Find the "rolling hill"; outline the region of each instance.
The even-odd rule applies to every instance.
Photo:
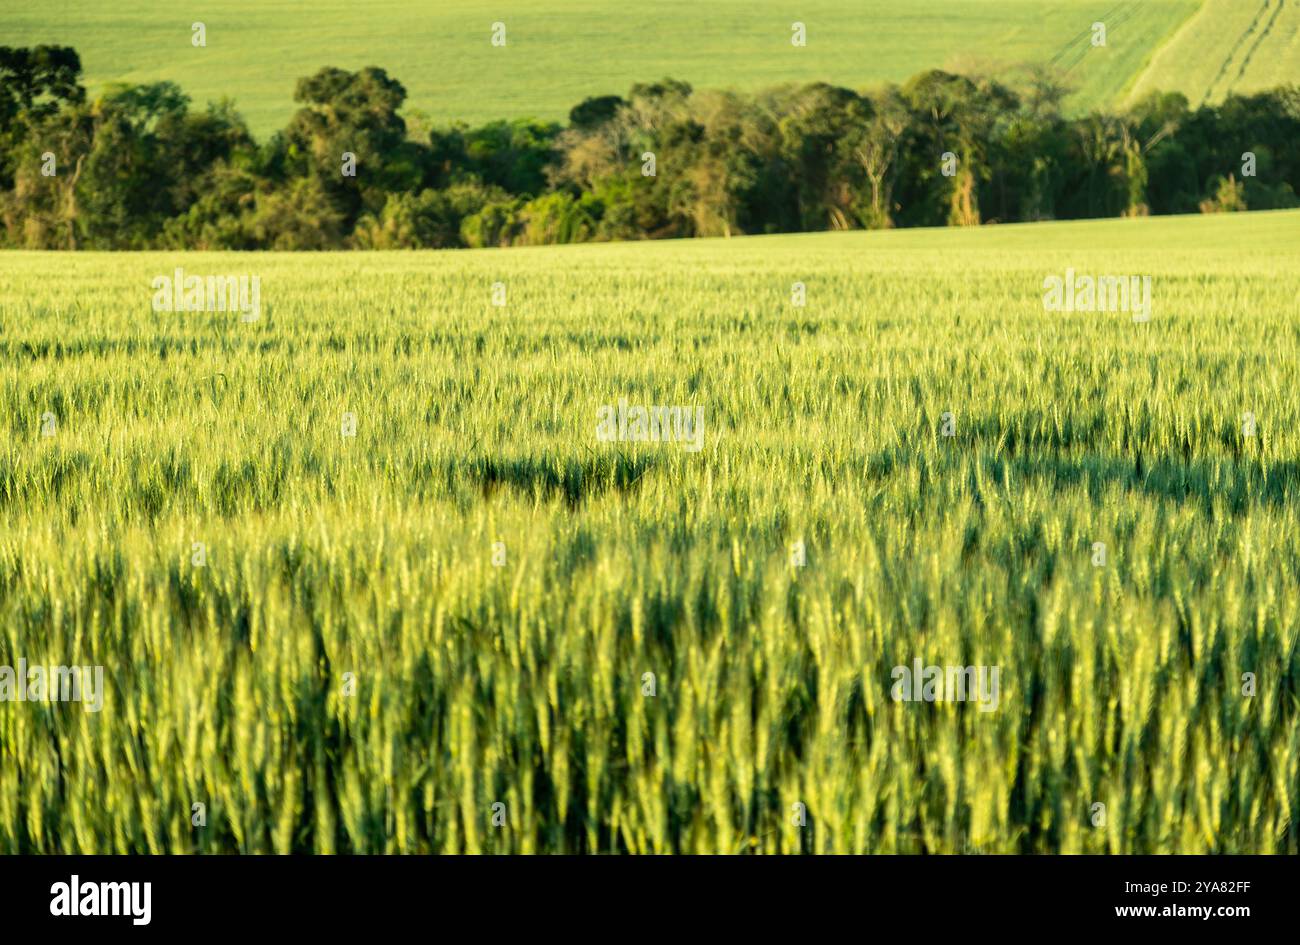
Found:
[[[441,0],[435,5],[402,0],[320,0],[307,9],[288,3],[249,4],[232,0],[176,3],[169,0],[127,0],[109,7],[91,0],[65,0],[56,9],[10,4],[0,10],[0,35],[6,45],[65,44],[78,49],[92,90],[112,81],[177,81],[198,103],[232,96],[259,136],[281,127],[292,113],[294,80],[329,64],[351,69],[378,64],[404,83],[410,94],[408,106],[438,122],[523,117],[562,119],[573,105],[590,95],[626,92],[632,83],[671,76],[705,88],[753,88],[790,81],[824,80],[858,88],[884,80],[901,81],[931,66],[1008,73],[1022,64],[1052,62],[1078,90],[1072,104],[1077,110],[1108,104],[1126,93],[1154,54],[1200,8],[1199,0],[871,0],[802,0],[797,6],[775,0],[720,0],[710,4],[665,0],[641,7],[612,0],[554,0],[543,13],[522,0],[499,0],[488,8],[475,0]],[[1108,26],[1107,48],[1092,48],[1089,29],[1098,19]],[[807,47],[793,47],[790,26],[796,19],[807,25]],[[191,45],[191,24],[199,20],[206,26],[206,48]],[[506,47],[490,45],[492,23],[506,23]]]
[[[1193,105],[1221,100],[1230,92],[1246,93],[1300,81],[1300,2],[1296,0],[1207,0],[1199,10],[1158,53],[1133,88],[1132,99],[1156,89],[1176,89],[1185,93]]]

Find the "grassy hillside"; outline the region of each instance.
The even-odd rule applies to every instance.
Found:
[[[1156,55],[1133,89],[1134,98],[1154,89],[1183,90],[1193,105],[1221,100],[1230,92],[1246,93],[1300,81],[1300,2],[1285,0],[1206,0],[1201,10],[1180,29],[1173,40]]]
[[[632,83],[670,75],[706,88],[757,87],[788,81],[828,80],[856,88],[881,80],[902,80],[928,67],[975,67],[1001,71],[1027,62],[1059,62],[1079,89],[1078,108],[1107,103],[1127,88],[1153,52],[1197,8],[1198,0],[846,0],[722,0],[706,4],[677,0],[638,5],[612,0],[556,0],[545,5],[505,0],[485,7],[479,0],[366,0],[322,0],[309,6],[219,1],[127,0],[110,5],[92,0],[64,0],[56,8],[9,3],[0,8],[0,36],[6,44],[64,43],[81,51],[89,82],[175,80],[200,102],[233,95],[259,135],[278,129],[292,112],[293,81],[327,64],[350,68],[379,64],[408,86],[411,106],[439,120],[524,117],[561,118],[587,95],[625,92]],[[1086,35],[1094,20],[1106,21],[1111,30],[1107,49],[1092,49]],[[799,50],[790,44],[790,26],[797,19],[808,26],[808,46]],[[197,20],[207,24],[208,48],[190,46],[190,24]],[[507,47],[490,46],[490,27],[497,20],[507,24]]]
[[[0,274],[0,663],[102,664],[108,690],[100,713],[74,706],[0,702],[0,851],[406,850],[1300,852],[1300,568],[1300,213],[1281,213],[488,251],[391,254],[8,254]],[[1043,311],[1043,277],[1070,269],[1153,277],[1153,318]],[[152,312],[150,279],[182,265],[190,273],[259,275],[264,316]],[[703,446],[598,440],[598,409],[621,400],[704,409]],[[998,706],[893,701],[892,668],[912,663],[998,667]],[[807,305],[791,305],[793,282],[806,283]],[[505,307],[489,304],[494,282],[507,287]]]

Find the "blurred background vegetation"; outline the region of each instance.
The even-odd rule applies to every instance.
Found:
[[[635,84],[626,94],[591,97],[573,106],[566,123],[525,119],[433,127],[421,116],[404,117],[405,87],[381,68],[324,68],[296,84],[297,110],[285,128],[259,143],[229,99],[198,109],[173,82],[110,85],[93,97],[85,92],[78,53],[67,47],[0,48],[0,215],[4,245],[29,248],[372,249],[510,246],[611,240],[943,225],[1294,207],[1300,183],[1300,91],[1293,85],[1193,107],[1181,93],[1151,93],[1123,112],[1069,117],[1061,109],[1069,89],[1048,69],[1030,70],[1016,84],[935,70],[863,93],[819,82],[748,92],[700,91],[673,79]],[[355,155],[356,176],[343,174],[344,153]],[[655,176],[644,174],[647,153],[655,156]],[[1246,152],[1254,155],[1253,174],[1243,172]]]

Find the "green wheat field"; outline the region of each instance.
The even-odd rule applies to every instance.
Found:
[[[107,692],[98,714],[76,703],[9,705],[0,712],[0,852],[1300,852],[1300,213],[1283,213],[460,252],[301,254],[6,254],[0,273],[0,650],[32,662],[103,665]],[[150,279],[182,265],[189,273],[259,275],[263,316],[152,311]],[[1042,280],[1066,271],[1152,276],[1152,318],[1044,311]],[[1001,667],[1000,706],[892,701],[891,669],[914,661]],[[596,411],[617,401],[702,407],[704,447],[597,440]],[[342,414],[356,414],[356,436],[342,436]]]
[[[1070,105],[1080,112],[1111,105],[1143,77],[1151,55],[1196,17],[1193,41],[1160,71],[1158,88],[1176,90],[1184,80],[1200,90],[1200,70],[1235,54],[1234,40],[1252,21],[1232,8],[1201,10],[1202,0],[800,0],[711,0],[659,0],[643,5],[619,0],[496,0],[488,5],[479,0],[315,0],[310,4],[252,4],[245,0],[117,0],[60,0],[56,5],[0,4],[0,36],[7,45],[66,44],[80,51],[92,95],[112,82],[175,81],[200,104],[231,96],[260,139],[283,127],[297,108],[291,98],[296,80],[328,65],[351,69],[380,64],[410,91],[409,107],[437,122],[533,118],[561,121],[586,96],[626,93],[632,84],[670,76],[700,88],[753,90],[785,82],[828,81],[853,88],[906,80],[922,70],[941,67],[1012,77],[1029,64],[1050,65],[1076,93]],[[1107,47],[1092,47],[1090,26],[1098,20],[1108,24]],[[791,47],[793,22],[806,24],[808,48]],[[191,47],[192,23],[205,23],[208,47]],[[1271,35],[1284,38],[1297,20],[1288,9]],[[491,46],[492,24],[507,26],[505,47]],[[1296,76],[1300,63],[1293,57],[1270,78]],[[1240,84],[1233,73],[1216,84],[1218,95]],[[1225,0],[1229,3],[1258,8],[1265,0]],[[1270,45],[1257,58],[1260,63],[1278,54]],[[1189,76],[1182,55],[1200,63]]]

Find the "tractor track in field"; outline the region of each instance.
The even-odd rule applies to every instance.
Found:
[[[1272,16],[1246,55],[1234,83],[1242,80],[1249,65],[1255,53],[1263,42],[1269,35],[1276,24],[1285,6],[1286,0],[1278,0]]]
[[[1076,43],[1087,38],[1091,33],[1091,26],[1073,37],[1048,61],[1048,65],[1056,65],[1071,49]],[[1125,5],[1124,0],[1122,0],[1101,17],[1101,21],[1104,22]]]
[[[1270,0],[1265,0],[1244,32],[1239,36],[1221,65],[1217,74],[1207,87],[1200,104],[1204,104],[1209,101],[1220,81],[1227,75],[1231,65],[1238,52],[1258,26],[1262,18],[1270,5]],[[1280,3],[1276,11],[1281,9]]]
[[[1098,21],[1106,24],[1107,34],[1133,19],[1139,13],[1141,6],[1140,0],[1132,0],[1132,2],[1122,3],[1113,8]],[[1079,49],[1077,54],[1065,69],[1063,74],[1068,76],[1086,57],[1090,48],[1090,43],[1085,41]],[[1091,28],[1084,33],[1085,37],[1091,34]]]

